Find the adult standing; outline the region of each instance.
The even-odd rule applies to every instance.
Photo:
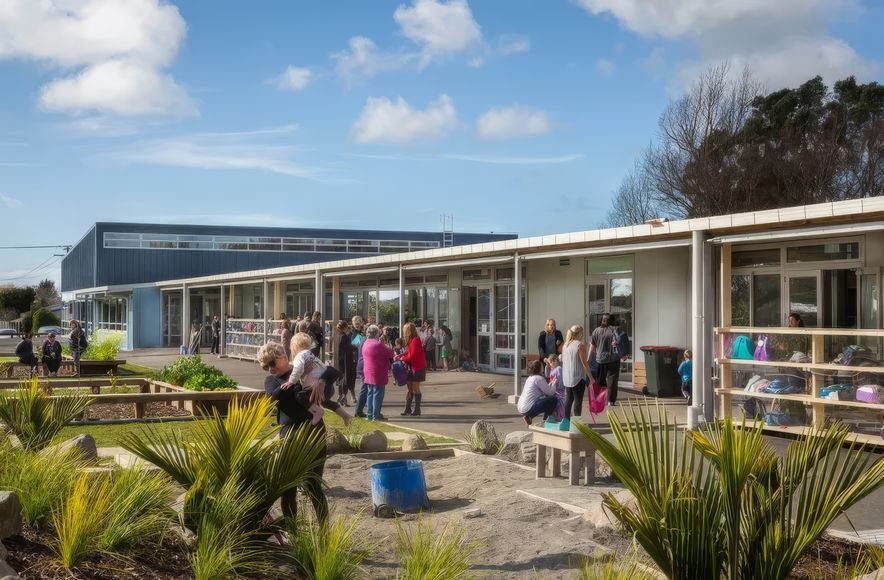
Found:
[[[620,355],[617,349],[617,330],[614,317],[606,312],[602,317],[599,327],[593,330],[590,341],[589,356],[594,356],[598,364],[598,383],[608,389],[608,401],[611,406],[616,406],[620,365]]]
[[[542,413],[545,420],[554,412],[557,404],[556,389],[555,385],[548,383],[543,375],[544,364],[539,360],[533,360],[528,366],[529,375],[518,399],[517,408],[527,425],[531,426],[533,418]]]
[[[214,315],[210,326],[211,330],[212,339],[211,350],[211,354],[220,355],[220,347],[221,325],[220,318],[216,315]]]
[[[364,319],[358,315],[354,315],[351,320],[352,327],[351,338],[351,344],[355,350],[356,362],[356,377],[361,383],[358,397],[357,397],[355,417],[366,417],[365,408],[367,404],[368,388],[364,376],[364,369],[363,348],[366,338],[366,324]]]
[[[291,359],[291,340],[293,336],[291,329],[292,323],[289,318],[285,318],[280,329],[280,339],[288,357]]]
[[[335,350],[335,366],[341,374],[341,379],[339,383],[338,398],[338,403],[348,406],[347,393],[352,393],[355,402],[356,354],[352,344],[349,326],[347,322],[342,320],[335,326],[338,333],[338,338]]]
[[[560,354],[564,344],[564,338],[561,332],[557,329],[555,320],[551,318],[546,320],[545,327],[538,337],[538,348],[539,358],[546,367],[545,359],[553,354]]]
[[[80,361],[82,354],[86,349],[88,345],[85,333],[78,320],[70,320],[70,327],[69,344],[74,363],[76,376],[81,376],[81,368]]]
[[[315,345],[311,351],[316,357],[320,357],[320,352],[323,346],[324,340],[324,330],[323,330],[321,314],[318,310],[313,313],[308,326],[307,332],[314,340]]]
[[[420,383],[426,381],[426,359],[421,340],[413,323],[406,323],[403,328],[403,341],[406,351],[399,356],[399,360],[409,365],[409,370],[407,378],[406,406],[401,416],[420,416],[422,396],[420,389]],[[411,407],[414,402],[414,408]]]
[[[386,420],[381,412],[392,361],[394,357],[394,351],[380,340],[381,332],[377,325],[369,325],[366,331],[366,339],[362,346],[362,358],[364,362],[364,380],[363,385],[367,387],[367,416],[369,420]]]
[[[34,350],[31,333],[25,333],[16,348],[15,353],[19,363],[26,364],[29,366],[30,372],[33,376],[37,371],[37,359]]]
[[[426,335],[423,342],[423,346],[425,353],[425,359],[427,360],[428,370],[437,371],[436,358],[437,339],[435,335],[435,331],[431,321],[426,331]]]
[[[52,377],[56,376],[61,365],[62,357],[62,350],[61,345],[56,339],[56,333],[50,332],[47,337],[41,348],[42,359],[45,369],[45,373]]]
[[[448,326],[444,325],[440,325],[440,330],[442,341],[441,355],[443,364],[443,370],[448,371],[449,369],[449,359],[452,355],[452,332]]]
[[[297,401],[294,388],[283,388],[291,375],[292,367],[290,360],[281,344],[272,341],[263,345],[258,351],[257,358],[263,369],[271,373],[264,381],[265,392],[277,405],[277,421],[281,427],[279,437],[285,437],[289,431],[296,430],[304,425],[311,425],[313,416],[306,407]],[[328,515],[328,504],[322,488],[322,479],[327,450],[323,444],[320,463],[311,472],[311,477],[306,480],[302,487],[304,492],[311,501],[318,521],[325,522]],[[295,521],[297,513],[296,491],[293,491],[282,496],[282,507],[284,515]],[[321,432],[324,440],[325,426],[322,420],[311,428]],[[323,375],[323,380],[334,380],[335,373],[334,369],[328,369],[328,377]]]
[[[590,373],[585,345],[583,341],[584,335],[584,328],[579,325],[573,325],[568,330],[562,353],[562,376],[563,384],[566,389],[565,417],[570,419],[571,415],[581,415],[581,409],[586,386],[586,380]]]

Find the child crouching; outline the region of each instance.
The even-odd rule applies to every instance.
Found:
[[[352,421],[352,417],[337,403],[331,400],[334,389],[333,381],[322,380],[323,374],[329,371],[329,367],[321,363],[312,352],[314,342],[312,337],[307,333],[299,332],[293,336],[290,343],[292,355],[292,371],[288,380],[281,388],[285,389],[294,387],[296,400],[309,411],[313,417],[311,424],[318,424],[321,420],[324,412],[323,407],[330,409],[341,416],[346,426]]]

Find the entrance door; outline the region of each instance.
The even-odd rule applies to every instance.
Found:
[[[786,302],[783,314],[783,326],[788,326],[788,315],[793,312],[799,314],[807,327],[819,327],[821,307],[820,300],[821,296],[820,285],[821,278],[820,271],[798,271],[786,273]]]
[[[585,332],[587,340],[594,329],[600,325],[602,317],[605,313],[611,313],[615,318],[618,326],[633,340],[633,315],[634,311],[633,300],[633,276],[623,276],[611,275],[609,276],[593,276],[587,281],[586,290],[586,323]],[[621,377],[625,380],[631,380],[633,369],[632,365],[634,353],[632,358],[621,362]]]
[[[167,292],[162,294],[163,300],[162,306],[163,326],[163,345],[167,347],[177,347],[182,344],[181,339],[182,297],[181,292]]]
[[[477,311],[476,324],[477,346],[476,361],[479,366],[490,370],[492,366],[492,355],[491,357],[492,345],[493,324],[492,315],[492,291],[491,287],[477,287]]]

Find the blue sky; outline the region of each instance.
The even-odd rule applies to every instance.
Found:
[[[75,243],[96,220],[391,229],[440,229],[440,213],[452,214],[458,231],[512,231],[524,236],[598,227],[619,182],[654,135],[659,114],[708,65],[727,60],[737,69],[747,64],[770,89],[793,86],[819,73],[830,82],[854,73],[862,80],[880,80],[884,51],[880,38],[884,3],[871,0],[526,0],[266,1],[253,3],[139,0],[0,0],[0,213],[0,246]],[[50,250],[0,251],[0,283],[28,283],[46,275],[58,278],[57,265]]]

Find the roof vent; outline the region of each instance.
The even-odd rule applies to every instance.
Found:
[[[663,225],[669,221],[669,219],[665,217],[661,218],[657,218],[646,220],[645,223],[646,225],[650,225],[653,227],[658,227]]]
[[[560,258],[559,263],[560,266],[570,266],[570,258]]]

